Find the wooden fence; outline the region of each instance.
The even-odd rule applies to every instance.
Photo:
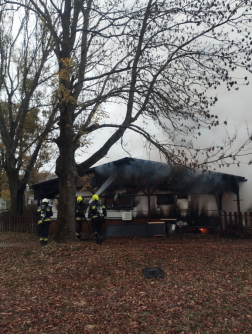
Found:
[[[244,212],[244,213],[231,212],[221,211],[219,214],[219,226],[216,231],[221,236],[226,236],[237,235],[237,233],[248,233],[252,234],[252,212],[248,213]],[[0,215],[0,232],[3,231],[21,232],[34,233],[38,233],[37,217],[32,214],[27,213],[21,214],[11,214],[8,212],[2,212]],[[201,226],[206,228],[207,226]]]
[[[237,233],[247,233],[251,232],[252,218],[252,212],[248,213],[247,212],[241,213],[243,212],[236,213],[238,212],[233,212],[220,211],[219,214],[219,225],[220,235],[223,236],[237,235]]]
[[[0,214],[0,231],[24,232],[31,233],[37,233],[38,229],[37,224],[37,217],[32,214],[27,214],[29,213],[23,214],[12,214],[8,212],[3,212],[1,213]]]

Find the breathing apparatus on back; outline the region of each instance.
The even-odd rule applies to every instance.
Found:
[[[50,201],[46,198],[42,200],[41,211],[41,217],[44,218],[45,218],[46,214],[46,210],[48,206],[49,202]]]
[[[103,212],[101,202],[98,195],[96,194],[95,193],[92,197],[92,200],[93,204],[97,207],[97,211],[98,217],[100,214],[101,216]]]

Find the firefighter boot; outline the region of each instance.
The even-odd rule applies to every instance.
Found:
[[[46,240],[44,240],[44,245],[47,245],[48,241]]]
[[[96,243],[99,244],[100,243],[99,240],[99,236],[97,232],[95,232],[94,235],[96,239]]]
[[[97,234],[97,242],[98,244],[102,244],[103,239],[101,235],[99,234]]]
[[[40,245],[43,246],[44,244],[44,240],[40,240]]]

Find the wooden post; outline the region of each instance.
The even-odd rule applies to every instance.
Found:
[[[142,187],[141,189],[143,193],[147,196],[148,202],[148,218],[150,221],[151,217],[151,213],[150,204],[150,199],[151,195],[155,192],[156,188],[156,186],[151,192],[150,188],[149,186],[146,192]]]
[[[150,202],[150,196],[151,194],[149,186],[147,191],[148,203],[148,218],[150,221],[151,217]]]
[[[239,191],[238,189],[237,196],[237,203],[238,217],[239,231],[243,232],[242,216],[240,209],[240,200]]]
[[[240,199],[239,192],[238,190],[237,197],[237,204],[238,216],[240,212]]]
[[[225,210],[224,212],[224,217],[225,227],[225,231],[226,237],[228,234],[228,229],[227,218],[227,214]]]
[[[247,231],[248,229],[248,217],[247,212],[244,212],[245,228]]]
[[[233,213],[229,212],[229,219],[230,231],[232,235],[234,231],[233,226],[232,218],[232,214]]]
[[[222,213],[223,212],[219,211],[219,218],[220,232],[220,236],[223,236],[223,232],[222,219]]]
[[[148,219],[150,219],[150,194],[149,187],[146,192],[141,186],[140,190],[141,189],[143,193],[147,196],[148,206]]]
[[[234,212],[235,226],[235,230],[237,233],[239,229],[238,228],[238,223],[237,216],[237,212]]]
[[[243,225],[242,218],[242,214],[240,211],[238,214],[239,228],[240,231],[243,232]]]
[[[218,211],[222,211],[222,201],[223,193],[221,190],[220,192],[216,192],[215,195],[217,205]]]

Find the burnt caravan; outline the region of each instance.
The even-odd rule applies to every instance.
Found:
[[[129,230],[137,235],[141,225],[137,225],[134,229],[129,227],[138,224],[145,225],[152,222],[179,222],[189,226],[218,227],[218,217],[219,211],[240,211],[239,206],[240,201],[239,192],[239,185],[247,180],[243,177],[221,173],[198,170],[190,170],[184,167],[172,167],[165,163],[139,159],[125,158],[91,168],[76,182],[77,196],[81,195],[88,203],[93,193],[98,193],[102,202],[106,205],[108,217],[106,224],[108,235],[117,235],[110,232],[117,226],[125,227],[117,230],[120,235],[127,234]],[[45,197],[53,199],[54,219],[57,215],[58,191],[58,178],[33,185],[35,199],[39,200]]]

